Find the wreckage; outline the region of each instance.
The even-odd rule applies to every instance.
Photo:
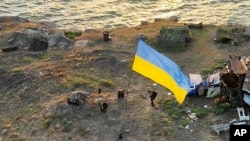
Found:
[[[231,121],[227,123],[216,125],[211,126],[213,130],[219,134],[223,131],[227,131],[230,129],[230,125],[245,125],[249,123],[250,117],[248,109],[250,105],[250,56],[231,56],[232,55],[228,56],[230,57],[229,61],[225,64],[224,68],[220,71],[220,79],[221,83],[220,87],[221,91],[221,94],[227,97],[230,104],[235,104],[236,102],[237,112],[239,117],[239,121],[235,120]]]
[[[189,93],[189,95],[205,95],[208,97],[216,97],[219,95],[223,96],[218,99],[225,98],[224,102],[225,101],[227,100],[230,102],[237,102],[237,106],[243,106],[243,104],[250,106],[250,56],[231,56],[230,54],[229,58],[230,57],[229,61],[225,63],[222,69],[215,73],[210,75],[208,75],[207,80],[203,81],[202,76],[199,74],[189,74],[190,79],[191,83],[194,87],[194,90]]]
[[[244,103],[250,106],[250,64],[250,56],[240,56],[242,57],[237,56],[233,56],[229,55],[230,59],[223,69],[220,71],[221,87],[221,93],[227,96],[229,96],[229,100],[231,101],[233,100],[237,100],[239,105],[237,106],[243,106]]]
[[[210,126],[214,131],[219,134],[222,132],[228,131],[230,129],[230,125],[240,125],[249,124],[250,118],[249,110],[250,106],[250,56],[234,56],[230,55],[228,61],[224,65],[222,69],[215,73],[207,77],[207,80],[203,81],[200,74],[189,74],[190,80],[192,85],[194,85],[194,90],[189,93],[189,95],[206,95],[206,97],[210,97],[215,98],[214,103],[216,104],[224,102],[228,102],[232,107],[236,108],[239,118],[238,120],[235,119],[232,121],[221,124]]]

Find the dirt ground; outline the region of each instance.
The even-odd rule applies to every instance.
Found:
[[[103,42],[103,29],[96,29],[88,32],[84,32],[81,36],[76,38],[75,42],[79,40],[89,40],[88,46],[76,46],[66,50],[51,48],[41,54],[33,52],[19,50],[11,52],[0,52],[0,111],[1,115],[0,120],[0,141],[19,140],[38,141],[77,141],[81,140],[86,141],[114,141],[118,140],[131,141],[225,141],[229,140],[229,132],[218,134],[212,130],[211,126],[215,124],[219,124],[239,118],[236,109],[231,109],[224,113],[219,115],[214,114],[212,110],[215,105],[212,98],[207,98],[204,96],[187,96],[183,105],[178,105],[175,100],[173,95],[166,89],[158,85],[154,85],[154,82],[132,71],[131,67],[135,51],[137,34],[143,33],[148,36],[148,42],[153,45],[153,40],[159,34],[159,30],[167,21],[159,21],[159,22],[137,27],[118,29],[113,29],[109,31],[112,38],[112,42]],[[187,75],[190,73],[200,73],[203,68],[209,68],[217,62],[227,61],[229,55],[249,56],[250,47],[250,43],[246,42],[240,46],[234,46],[222,44],[215,44],[212,39],[215,27],[209,26],[202,29],[194,29],[193,34],[193,41],[188,45],[188,49],[183,52],[165,52],[163,53],[177,63]],[[67,97],[70,92],[79,90],[92,92],[86,99],[86,103],[80,106],[68,104]],[[205,116],[196,120],[191,120],[186,112],[187,109],[205,108],[209,109]],[[156,106],[152,108],[147,91],[149,89],[153,89],[157,91]],[[103,102],[107,102],[109,106],[105,113],[101,112],[98,104],[100,97]],[[117,93],[119,89],[128,90],[123,101],[117,101]],[[1,33],[1,46],[5,46],[4,33],[11,31],[13,24],[7,30]],[[97,93],[98,87],[102,89],[101,95]],[[206,34],[206,38],[201,38],[200,33]]]

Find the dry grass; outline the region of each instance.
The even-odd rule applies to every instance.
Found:
[[[1,65],[0,70],[2,73],[0,81],[1,86],[0,93],[0,110],[1,114],[0,121],[0,135],[2,140],[37,140],[43,138],[51,140],[60,140],[63,138],[66,140],[115,140],[122,131],[125,140],[202,140],[209,141],[216,140],[220,141],[228,139],[227,135],[223,135],[219,136],[210,132],[209,124],[214,115],[210,113],[198,122],[199,126],[192,126],[192,135],[190,130],[186,130],[185,126],[194,123],[187,119],[187,115],[184,111],[186,106],[194,109],[200,108],[205,104],[212,107],[212,100],[203,97],[195,98],[187,98],[184,105],[177,105],[173,95],[167,95],[168,90],[158,85],[154,87],[159,94],[156,101],[156,108],[151,108],[146,89],[152,88],[152,81],[139,75],[131,71],[131,64],[133,59],[137,35],[144,33],[148,38],[148,43],[153,45],[154,38],[158,35],[161,27],[170,24],[181,24],[164,21],[158,22],[136,27],[117,29],[112,29],[109,31],[112,38],[112,43],[107,42],[103,42],[103,29],[97,29],[87,32],[76,38],[76,40],[88,40],[92,43],[91,46],[74,47],[68,50],[50,49],[46,52],[40,55],[21,51],[5,53],[0,54]],[[189,45],[187,51],[183,52],[162,52],[177,63],[186,74],[191,73],[197,73],[216,68],[227,59],[229,54],[241,55],[249,51],[249,43],[242,47],[235,47],[219,48],[222,46],[214,43],[211,39],[211,32],[214,26],[205,26],[203,30],[192,29],[190,31],[194,40]],[[91,90],[91,95],[86,98],[86,104],[81,106],[76,106],[68,105],[66,101],[68,93],[76,90]],[[123,103],[118,103],[116,95],[119,88],[129,89],[129,93]],[[36,26],[38,25],[31,23],[26,23],[16,27],[8,22],[8,27],[4,33],[27,27]],[[109,108],[106,114],[100,113],[98,105],[99,99],[110,104]],[[18,77],[25,77],[25,80],[18,83],[13,86],[11,82]],[[102,94],[97,94],[97,88],[102,88]]]

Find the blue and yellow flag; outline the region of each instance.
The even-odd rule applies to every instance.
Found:
[[[190,88],[190,82],[186,75],[182,73],[182,72],[178,66],[178,65],[173,62],[173,61],[162,54],[158,52],[143,41],[139,39],[137,46],[137,48],[133,64],[132,69],[133,70],[142,75],[169,89],[175,96],[176,100],[181,104],[184,100]]]

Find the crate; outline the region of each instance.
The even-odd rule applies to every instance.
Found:
[[[237,107],[237,109],[239,117],[239,121],[243,121],[247,120],[247,122],[250,118],[250,117],[249,113],[245,111],[243,107]]]

